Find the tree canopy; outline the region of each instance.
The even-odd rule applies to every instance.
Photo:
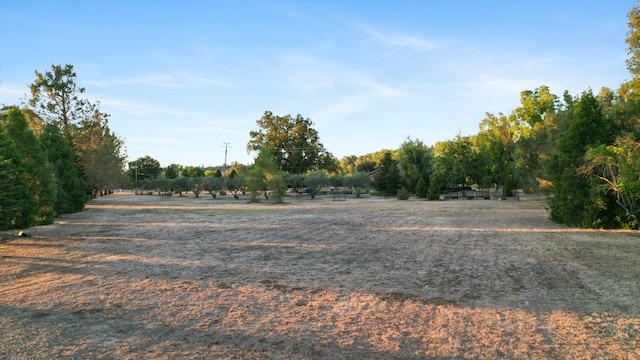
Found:
[[[251,139],[247,145],[247,152],[259,152],[263,147],[271,151],[279,169],[290,173],[301,174],[311,170],[326,169],[330,171],[337,170],[336,160],[324,147],[320,141],[318,133],[313,127],[313,122],[308,118],[303,118],[299,113],[295,118],[290,115],[281,116],[273,115],[270,111],[266,111],[262,117],[256,122],[261,129],[249,132]]]

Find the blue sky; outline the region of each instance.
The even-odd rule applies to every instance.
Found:
[[[278,115],[299,114],[312,120],[324,146],[338,158],[397,148],[410,136],[429,145],[461,135],[475,134],[486,112],[508,114],[519,105],[520,91],[546,85],[558,96],[567,90],[574,96],[589,88],[598,91],[603,85],[615,89],[630,76],[626,68],[627,14],[636,3],[632,0],[530,1],[180,1],[5,1],[0,6],[1,53],[0,58],[0,105],[20,104],[28,95],[28,85],[35,80],[34,71],[46,72],[54,64],[72,64],[89,100],[100,101],[102,111],[111,114],[110,126],[125,142],[129,161],[148,154],[165,165],[223,165],[225,143],[229,143],[227,162],[252,163],[255,155],[246,153],[250,130],[258,130],[256,122],[267,109]]]

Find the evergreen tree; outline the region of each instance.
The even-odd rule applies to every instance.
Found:
[[[87,186],[85,181],[80,175],[76,164],[75,155],[69,142],[62,134],[57,126],[52,123],[45,124],[42,134],[39,137],[39,141],[47,150],[49,162],[53,165],[57,189],[57,196],[54,208],[57,214],[61,214],[78,212],[82,210],[89,197],[86,193]]]
[[[578,168],[584,164],[583,159],[588,148],[612,143],[614,131],[612,125],[604,119],[597,100],[590,90],[584,92],[569,111],[573,111],[573,118],[566,133],[561,137],[558,149],[552,157],[547,170],[553,184],[552,191],[553,196],[549,200],[551,219],[559,223],[587,227],[602,226],[601,217],[606,216],[606,211],[610,206],[611,199],[593,196],[593,180],[578,175]]]
[[[392,159],[391,152],[386,151],[380,164],[380,170],[375,179],[375,189],[385,194],[385,196],[396,196],[398,190],[400,186],[400,175],[396,161]]]
[[[418,182],[415,188],[415,194],[418,198],[422,198],[423,199],[427,197],[427,194],[428,190],[427,185],[423,177],[421,177],[418,181]]]
[[[48,224],[53,222],[55,216],[54,205],[56,197],[56,189],[54,173],[48,162],[45,149],[40,145],[28,124],[22,112],[16,108],[10,108],[2,117],[2,125],[5,129],[6,133],[12,141],[14,146],[20,154],[21,162],[20,167],[22,176],[25,180],[27,187],[28,201],[23,208],[23,212],[20,217],[20,221],[16,222],[16,227],[28,227],[32,225]]]
[[[20,223],[23,213],[23,209],[28,208],[29,197],[27,190],[27,184],[22,174],[22,155],[14,145],[12,140],[7,133],[4,126],[0,126],[0,230],[6,230],[16,227],[16,223]]]

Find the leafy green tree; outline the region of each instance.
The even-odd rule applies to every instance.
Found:
[[[223,174],[231,177],[231,174],[240,175],[245,173],[246,171],[246,166],[243,164],[241,164],[236,161],[235,161],[233,162],[232,162],[228,170],[227,171],[228,174]]]
[[[216,198],[218,192],[219,192],[223,189],[224,181],[222,177],[214,176],[212,177],[206,177],[204,180],[204,190],[208,191],[210,195],[214,198]]]
[[[640,223],[638,217],[638,207],[640,203],[640,142],[635,141],[631,136],[627,135],[618,139],[613,145],[601,145],[586,152],[586,158],[587,162],[578,169],[579,173],[588,177],[594,177],[600,180],[600,184],[596,189],[606,194],[610,193],[614,195],[616,203],[624,212],[629,220],[617,225],[624,227],[630,227],[640,230]]]
[[[311,198],[315,198],[316,195],[320,192],[322,187],[327,185],[330,182],[327,176],[324,172],[320,170],[316,170],[307,174],[304,179],[304,184],[309,190]]]
[[[79,173],[76,165],[75,154],[67,138],[64,137],[57,126],[52,123],[47,123],[39,137],[39,141],[47,151],[49,163],[53,164],[55,176],[55,180],[57,187],[57,194],[54,209],[57,214],[73,213],[81,211],[89,198],[86,191],[87,187],[86,183]]]
[[[165,177],[157,177],[151,181],[151,187],[155,189],[159,196],[160,195],[170,195],[171,185],[171,179],[169,179]]]
[[[398,151],[391,151],[386,149],[382,149],[382,150],[372,153],[365,154],[358,157],[355,162],[355,171],[360,172],[364,171],[365,172],[370,173],[374,171],[379,168],[382,161],[384,157],[387,152],[391,152],[392,159],[397,160],[399,156]]]
[[[340,174],[344,175],[349,174],[355,172],[355,163],[358,158],[358,157],[354,155],[349,155],[351,156],[346,156],[342,157],[339,161],[339,170]]]
[[[396,196],[400,186],[400,171],[399,173],[397,162],[392,159],[391,152],[387,150],[380,164],[379,171],[375,176],[375,180],[374,184],[376,189],[387,196]]]
[[[193,178],[199,177],[203,177],[204,175],[204,171],[205,170],[200,167],[192,166],[186,166],[182,169],[181,174],[183,176]]]
[[[620,94],[624,99],[638,101],[640,100],[640,5],[635,5],[628,14],[628,31],[626,41],[628,46],[627,50],[627,54],[629,57],[626,61],[628,70],[632,76],[630,80],[622,84],[619,90]]]
[[[187,192],[191,189],[192,185],[190,181],[190,178],[182,176],[177,177],[171,180],[171,186],[174,191],[174,192],[178,192],[181,197],[183,196],[183,192]]]
[[[402,143],[399,153],[398,161],[402,172],[402,175],[407,182],[409,191],[415,191],[417,184],[421,178],[426,183],[425,179],[428,179],[432,171],[432,156],[431,149],[420,140],[412,140],[408,137],[405,142]]]
[[[512,177],[513,161],[514,163],[513,155],[515,148],[515,144],[521,134],[521,126],[515,114],[506,116],[501,113],[497,116],[486,112],[486,117],[480,124],[480,131],[476,138],[480,152],[484,152],[487,156],[490,166],[488,170],[493,178],[496,185],[496,190],[500,190],[504,184],[510,185],[514,183]],[[507,196],[511,195],[513,188],[507,185],[505,192]]]
[[[164,176],[169,179],[172,179],[177,178],[182,167],[180,165],[176,164],[170,164],[164,171]]]
[[[478,172],[477,159],[478,155],[472,138],[467,136],[462,137],[459,133],[454,140],[437,142],[434,147],[434,170],[441,182],[440,186],[450,187],[462,185],[466,186],[473,183],[474,179],[478,177]]]
[[[368,172],[360,171],[362,172],[354,172],[349,175],[344,177],[343,185],[346,186],[353,188],[355,193],[356,197],[360,197],[362,190],[370,185],[371,181],[370,176],[369,178]]]
[[[334,174],[334,175],[329,176],[329,187],[330,185],[332,191],[339,189],[341,189],[344,185],[344,177],[338,174]]]
[[[548,86],[543,85],[536,89],[522,91],[520,100],[521,104],[514,112],[521,127],[521,134],[514,146],[513,157],[515,165],[514,174],[519,184],[525,192],[536,193],[544,190],[545,178],[545,170],[551,151],[555,146],[555,140],[557,136],[558,113],[562,108],[562,103],[557,95],[551,93]]]
[[[259,152],[261,148],[265,147],[271,151],[280,170],[291,173],[302,174],[315,169],[326,169],[331,172],[337,170],[336,160],[324,147],[319,140],[318,132],[313,127],[313,122],[298,115],[294,119],[291,115],[281,116],[275,116],[270,111],[266,111],[260,120],[256,120],[261,130],[249,132],[251,139],[247,145],[247,151]]]
[[[235,199],[239,199],[240,195],[245,193],[246,181],[244,172],[239,174],[235,173],[235,169],[233,169],[230,174],[227,180],[227,185],[229,190],[233,195]]]
[[[136,160],[128,163],[128,175],[137,187],[137,183],[146,179],[152,180],[159,176],[162,171],[159,161],[153,158],[148,155],[139,158]],[[168,176],[166,177],[172,179],[172,178]]]
[[[270,195],[277,204],[282,202],[287,189],[287,184],[285,178],[284,173],[277,168],[277,164],[273,160],[271,153],[267,148],[261,149],[253,167],[247,173],[246,178],[247,186],[252,194],[251,200],[255,202],[259,200],[258,194],[262,193],[267,200]]]
[[[198,198],[200,193],[204,190],[205,190],[205,177],[203,176],[199,176],[197,177],[193,177],[189,178],[190,187],[192,191],[196,198]]]
[[[304,175],[300,174],[297,174],[285,173],[285,180],[287,183],[289,187],[291,187],[294,192],[298,193],[298,195],[302,194],[304,189]]]
[[[265,183],[270,191],[274,203],[282,203],[287,190],[287,185],[284,177],[284,173],[274,168],[274,171],[270,171],[266,173],[265,179]]]

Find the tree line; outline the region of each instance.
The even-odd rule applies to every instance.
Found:
[[[510,197],[516,191],[548,195],[550,219],[558,223],[589,228],[639,228],[637,208],[640,199],[640,59],[640,11],[635,6],[629,14],[629,30],[627,39],[629,59],[627,63],[632,78],[615,90],[604,87],[596,94],[590,88],[575,96],[566,91],[560,96],[553,94],[546,85],[520,92],[520,105],[508,114],[486,113],[476,134],[467,136],[458,135],[429,147],[418,139],[407,138],[398,149],[380,151],[359,156],[347,156],[338,160],[322,145],[311,120],[300,115],[275,115],[267,110],[257,122],[259,130],[251,131],[247,151],[257,153],[255,164],[244,171],[234,171],[232,176],[221,176],[218,185],[207,185],[206,175],[192,186],[212,189],[241,188],[249,192],[253,201],[258,201],[260,193],[275,193],[280,200],[282,188],[303,189],[314,196],[322,187],[339,190],[349,189],[358,193],[370,187],[380,194],[405,198],[412,194],[420,198],[439,199],[442,190],[460,188],[492,189]],[[174,164],[165,171],[178,175],[175,171],[179,166]],[[194,172],[185,168],[184,173]]]
[[[98,103],[82,98],[85,89],[76,86],[76,75],[72,65],[52,65],[51,70],[43,73],[35,71],[36,79],[30,86],[31,98],[22,106],[4,106],[0,111],[0,230],[52,223],[56,215],[81,211],[88,200],[97,194],[103,194],[126,181],[124,170],[125,164],[124,143],[108,126],[109,115],[101,111]]]
[[[280,203],[288,190],[314,196],[323,189],[360,193],[370,189],[381,195],[407,198],[411,193],[420,198],[437,199],[443,190],[458,188],[495,189],[510,197],[516,190],[547,195],[550,218],[558,223],[589,228],[639,228],[638,205],[640,193],[640,11],[636,5],[629,13],[628,54],[627,66],[632,78],[617,89],[602,88],[596,94],[590,88],[575,96],[565,91],[560,97],[544,86],[520,92],[520,105],[508,114],[486,113],[475,135],[458,135],[430,146],[409,137],[396,149],[337,159],[323,146],[311,120],[300,115],[276,115],[267,110],[258,121],[258,131],[251,131],[247,151],[257,155],[252,165],[232,164],[229,169],[210,169],[172,164],[164,168],[149,155],[130,162],[125,170],[124,142],[108,127],[108,114],[100,111],[99,104],[82,98],[85,89],[77,87],[72,65],[53,65],[50,72],[36,73],[36,80],[30,85],[31,97],[26,105],[4,107],[0,112],[0,229],[19,228],[52,222],[56,214],[80,211],[92,196],[129,183],[140,190],[167,194],[191,192],[198,196],[205,191],[214,196],[228,193],[238,198],[245,193],[253,202],[267,196]]]

